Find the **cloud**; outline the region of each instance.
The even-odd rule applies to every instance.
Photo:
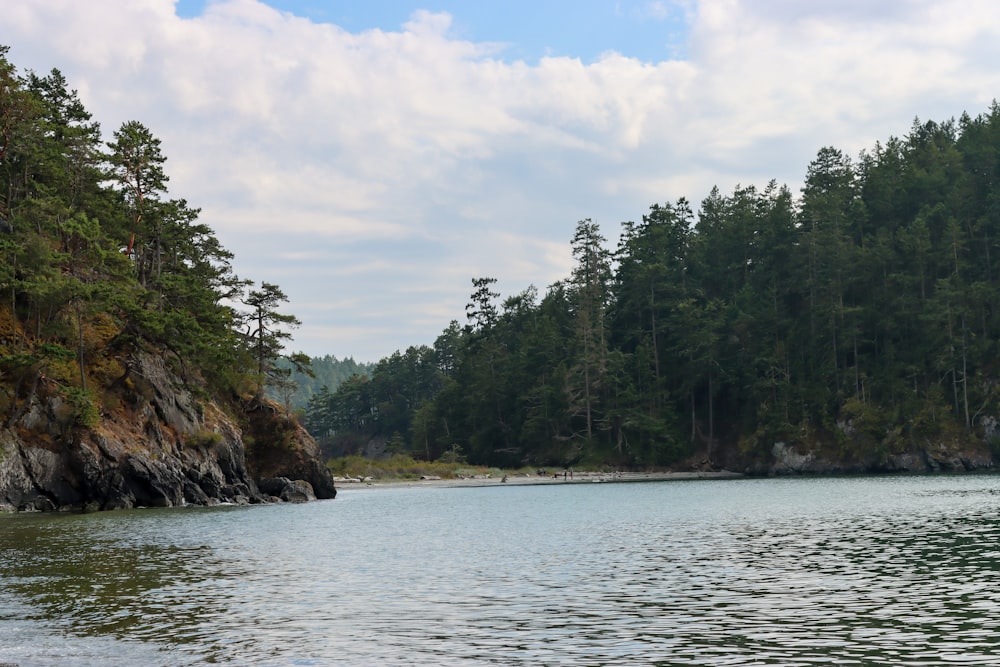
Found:
[[[502,44],[475,43],[456,34],[452,15],[417,10],[398,30],[351,31],[277,11],[255,0],[216,0],[197,18],[177,18],[172,0],[92,0],[6,0],[3,21],[13,63],[42,71],[60,68],[108,133],[130,118],[143,121],[162,141],[173,195],[186,197],[235,255],[239,275],[281,284],[303,326],[296,333],[296,348],[371,361],[411,344],[429,344],[451,319],[463,319],[472,276],[495,275],[506,295],[534,284],[541,289],[570,272],[569,242],[576,221],[589,217],[600,224],[613,247],[619,221],[640,218],[650,204],[685,196],[697,203],[713,185],[766,184],[772,177],[797,189],[807,164],[821,146],[834,145],[852,154],[892,134],[905,134],[914,116],[936,120],[985,110],[1000,84],[1000,4],[973,0],[957,5],[929,0],[817,0],[717,0],[630,3],[649,20],[687,17],[685,58],[650,63],[609,51],[589,64],[572,57],[546,57],[533,64],[505,61]]]
[[[666,3],[661,1],[656,1],[654,2],[649,2],[643,7],[643,14],[647,17],[662,21],[667,19],[672,13],[670,6]]]

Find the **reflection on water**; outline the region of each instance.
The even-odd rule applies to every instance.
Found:
[[[704,665],[881,665],[998,664],[999,658],[1000,592],[991,584],[1000,565],[1000,477],[972,476],[806,480],[754,480],[463,489],[385,489],[344,491],[335,502],[257,507],[135,511],[88,515],[0,517],[0,660],[26,667],[60,665],[261,665],[411,664],[584,665],[623,664]]]

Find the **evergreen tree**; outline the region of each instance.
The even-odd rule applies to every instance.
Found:
[[[453,322],[437,340],[432,353],[435,383],[418,384],[409,353],[386,359],[376,383],[359,380],[332,395],[325,408],[369,393],[357,417],[340,421],[343,436],[408,437],[410,451],[429,457],[462,449],[476,463],[668,465],[696,454],[710,465],[736,459],[766,461],[775,442],[807,442],[840,449],[844,458],[876,469],[912,442],[971,442],[984,437],[984,418],[997,419],[1000,327],[1000,179],[1000,111],[995,103],[987,114],[941,123],[915,121],[908,137],[889,139],[853,160],[834,147],[822,148],[809,166],[798,198],[772,181],[766,187],[738,186],[727,196],[715,187],[694,216],[685,200],[651,207],[640,223],[624,223],[616,254],[609,255],[597,224],[579,221],[571,245],[575,263],[571,274],[539,296],[532,287],[499,303],[494,278],[474,279],[465,328]],[[43,279],[32,294],[39,313],[47,302]]]
[[[607,311],[611,273],[610,254],[605,247],[606,240],[602,236],[598,225],[588,219],[578,222],[572,242],[572,250],[576,263],[568,284],[570,302],[574,317],[573,349],[574,355],[569,371],[570,404],[574,417],[582,418],[582,435],[585,447],[592,447],[603,418],[602,401],[608,369]]]
[[[290,371],[278,365],[286,341],[291,340],[291,334],[288,329],[299,326],[300,322],[295,316],[278,312],[279,305],[287,301],[287,297],[277,285],[262,281],[260,288],[249,290],[242,301],[250,310],[244,314],[246,329],[244,334],[245,344],[253,359],[256,367],[257,387],[257,398],[263,397],[266,385],[279,383],[290,375]],[[305,355],[297,354],[288,359],[300,372],[308,367],[309,360]]]
[[[262,366],[273,369],[266,355],[249,356],[237,313],[227,304],[238,299],[247,284],[231,273],[230,254],[184,199],[171,198],[160,141],[143,124],[132,120],[121,127],[103,151],[100,129],[58,69],[42,77],[30,72],[22,76],[7,59],[8,48],[0,46],[0,409],[12,424],[40,392],[60,391],[85,422],[97,417],[96,400],[113,400],[115,389],[135,380],[135,353],[158,353],[191,384],[226,398],[242,392],[249,379],[260,380]],[[253,340],[258,354],[277,336],[276,321],[291,325],[295,319],[267,310],[264,298],[264,325]],[[275,297],[277,288],[260,290]]]

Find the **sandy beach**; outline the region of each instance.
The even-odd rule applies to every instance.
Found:
[[[581,484],[586,483],[617,483],[696,480],[701,479],[726,479],[741,478],[743,474],[727,471],[709,471],[707,472],[619,472],[613,473],[591,472],[576,472],[571,476],[562,474],[536,475],[511,475],[506,477],[482,476],[453,479],[445,479],[430,477],[418,480],[362,480],[354,478],[334,478],[338,492],[365,489],[392,487],[410,487],[443,488],[530,485]]]

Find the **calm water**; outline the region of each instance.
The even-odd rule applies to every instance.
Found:
[[[708,481],[455,489],[346,489],[336,501],[265,507],[157,510],[59,516],[0,516],[0,661],[26,666],[81,665],[619,665],[882,665],[999,664],[1000,653],[1000,476]]]

